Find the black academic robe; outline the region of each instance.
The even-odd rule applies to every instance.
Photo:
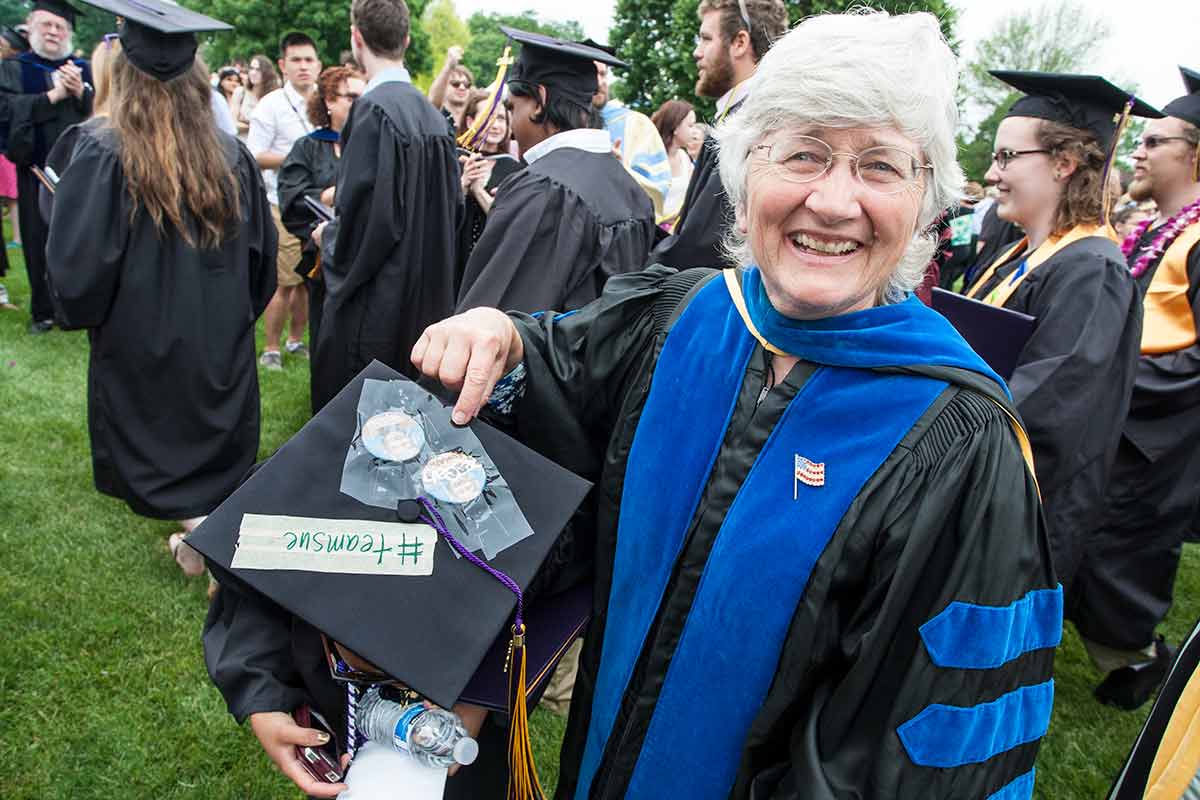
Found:
[[[259,441],[259,399],[254,340],[254,324],[274,293],[277,238],[259,169],[246,148],[232,136],[218,134],[239,189],[240,220],[235,233],[216,249],[200,250],[185,243],[172,228],[162,235],[142,210],[132,217],[116,135],[99,120],[81,126],[73,157],[61,177],[48,240],[49,281],[57,322],[65,328],[89,328],[88,415],[96,487],[102,492],[122,499],[137,513],[154,518],[184,519],[207,514],[229,495],[255,459]],[[62,202],[63,197],[88,198],[85,204]]]
[[[719,172],[718,155],[719,145],[712,136],[707,136],[694,166],[678,221],[672,234],[657,243],[648,262],[684,269],[697,265],[719,266],[725,263],[722,245],[724,235],[734,218],[734,213],[724,189]]]
[[[1190,534],[1195,514],[1200,508],[1200,343],[1174,352],[1138,357],[1133,392],[1107,494],[1104,519],[1087,542],[1078,580],[1080,591],[1068,610],[1082,633],[1090,639],[1118,649],[1140,649],[1153,641],[1156,626],[1164,619],[1172,603],[1174,581],[1181,554],[1182,543]],[[1200,244],[1192,248],[1187,257],[1188,293],[1194,324],[1200,325]],[[1160,231],[1147,231],[1128,258],[1131,267]],[[1161,262],[1160,256],[1136,281],[1143,296]]]
[[[1033,270],[1017,287],[1003,307],[1036,317],[1035,329],[1021,352],[1009,386],[1029,435],[1058,577],[1070,597],[1083,546],[1103,514],[1104,497],[1132,390],[1140,345],[1142,312],[1139,296],[1118,245],[1105,238],[1091,235],[1067,245]],[[1024,259],[1025,252],[1016,252],[998,267],[978,292],[971,286],[974,297],[982,298],[1011,278]]]
[[[488,217],[473,195],[468,194],[465,199],[464,217],[459,231],[458,248],[458,262],[455,287],[456,297],[461,288],[466,266],[475,247],[483,233]],[[508,155],[495,156],[491,175],[485,187],[488,191],[495,191],[512,174],[524,168],[524,163]]]
[[[318,410],[374,358],[411,377],[416,375],[410,360],[411,348],[427,326],[450,315],[454,307],[455,246],[463,203],[455,143],[446,132],[445,119],[411,83],[392,81],[378,85],[356,100],[342,133],[343,151],[336,187],[336,219],[322,234],[322,273],[327,291],[312,363],[314,411]]]
[[[775,677],[745,741],[733,798],[984,798],[1031,769],[1038,745],[1033,740],[977,764],[941,769],[917,767],[906,756],[895,730],[933,699],[968,707],[1051,676],[1053,649],[1036,650],[997,669],[964,672],[932,666],[917,629],[954,599],[1002,606],[1030,590],[1053,587],[1048,548],[1034,488],[1003,412],[981,393],[997,391],[976,377],[974,389],[952,383],[926,411],[854,500],[815,565],[784,642]],[[595,607],[580,663],[562,756],[557,798],[574,797],[602,647],[626,460],[667,330],[694,277],[657,267],[610,281],[601,300],[572,315],[514,316],[525,346],[526,392],[515,408],[515,427],[521,439],[596,483]],[[766,354],[756,346],[723,443],[624,697],[613,735],[592,785],[591,798],[622,798],[723,514],[785,408],[812,372],[802,363],[757,405],[766,380]],[[688,747],[688,732],[680,730],[679,747]],[[687,396],[680,395],[680,413],[687,413]],[[720,698],[696,698],[698,703],[720,703]]]
[[[655,227],[653,206],[645,193],[612,155],[565,147],[551,151],[505,181],[499,189],[485,228],[466,266],[457,306],[459,311],[482,306],[531,312],[548,309],[567,311],[579,308],[597,298],[610,276],[641,268],[653,242]]]
[[[91,70],[86,61],[71,59],[82,71],[85,90],[81,98],[69,97],[54,105],[45,94],[53,87],[52,73],[66,63],[67,59],[50,61],[30,51],[17,57],[0,62],[0,146],[17,168],[19,221],[23,245],[23,254],[30,283],[32,319],[39,321],[53,318],[54,311],[46,286],[46,247],[47,225],[39,210],[40,183],[30,170],[31,166],[45,166],[48,153],[63,132],[91,116],[93,98]]]
[[[985,213],[977,241],[982,246],[971,261],[971,266],[965,270],[964,288],[972,283],[993,263],[1006,251],[1022,237],[1021,229],[1014,223],[998,217],[997,205],[994,201]]]
[[[302,199],[306,196],[319,202],[321,193],[335,184],[337,167],[339,159],[335,151],[336,134],[326,127],[296,141],[278,173],[278,194],[280,214],[284,227],[302,242],[302,258],[296,270],[304,276],[309,292],[309,341],[316,343],[319,334],[320,317],[325,295],[323,279],[319,271],[310,277],[317,263],[317,249],[310,236],[320,221],[316,215]]]

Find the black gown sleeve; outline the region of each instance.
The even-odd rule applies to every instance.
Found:
[[[570,193],[546,177],[527,170],[508,179],[503,185],[489,213],[485,228],[466,265],[457,305],[459,313],[475,307],[488,307],[529,312],[561,308],[562,301],[572,286],[575,269],[588,260],[582,257],[598,238],[597,226],[583,208],[572,214],[565,209],[571,204]],[[563,223],[569,213],[570,224]]]
[[[56,196],[86,198],[86,205],[58,202],[53,208],[46,251],[47,278],[58,324],[67,329],[99,327],[105,322],[116,292],[130,231],[123,177],[118,154],[91,135],[81,135],[69,165],[61,176]]]
[[[236,581],[222,581],[221,588],[210,605],[202,636],[205,661],[208,673],[226,701],[230,712],[240,724],[253,713],[275,711],[291,712],[307,699],[300,675],[294,665],[291,628],[292,618],[286,611],[261,595],[242,590]]]
[[[564,314],[548,313],[536,316],[517,313],[511,314],[524,343],[525,391],[515,409],[514,418],[520,440],[580,474],[593,479],[599,472],[599,460],[621,413],[630,376],[646,366],[646,360],[653,357],[655,341],[661,332],[653,313],[670,277],[677,273],[671,268],[656,266],[640,272],[617,275],[609,281],[600,297],[577,311]]]
[[[1062,254],[1063,263],[1039,267],[1046,272],[1026,311],[1037,317],[1035,329],[1023,349],[1008,385],[1036,449],[1037,469],[1044,493],[1050,493],[1085,467],[1087,462],[1107,450],[1103,440],[1120,429],[1128,404],[1141,328],[1141,309],[1136,287],[1125,265],[1088,252],[1076,255]]]
[[[1029,593],[1056,587],[1036,487],[1028,473],[1008,421],[992,402],[963,389],[935,418],[915,446],[896,450],[846,514],[833,541],[846,537],[823,554],[791,626],[773,686],[750,734],[736,796],[793,800],[986,798],[1014,781],[1029,780],[1038,747],[1037,737],[980,761],[946,766],[920,766],[899,733],[901,726],[935,703],[962,708],[981,707],[1051,680],[1055,640],[1024,652],[1009,650],[1012,659],[988,669],[936,664],[921,629],[954,603],[1000,607],[1028,602]],[[1043,619],[1051,632],[1061,632],[1061,600]],[[971,642],[991,632],[963,625],[960,630]],[[957,740],[942,745],[952,751]]]
[[[1197,344],[1169,353],[1141,356],[1137,368],[1133,406],[1135,413],[1162,416],[1200,407],[1200,340]],[[1194,322],[1200,337],[1200,244],[1192,248],[1187,258],[1188,292]]]
[[[372,280],[406,236],[409,211],[403,207],[403,192],[409,181],[396,154],[407,144],[397,141],[397,135],[382,110],[369,105],[362,114],[352,114],[343,132],[343,151],[335,194],[337,219],[325,229],[322,242],[322,270],[329,297],[349,297],[359,288]]]
[[[238,156],[236,172],[242,194],[241,203],[243,217],[247,223],[246,227],[249,249],[249,282],[252,307],[256,318],[262,314],[276,291],[277,283],[276,261],[278,252],[278,231],[274,223],[261,172],[254,158],[244,144],[238,140]]]
[[[305,195],[317,199],[328,186],[319,186],[311,156],[311,151],[305,139],[301,139],[293,146],[278,173],[278,194],[281,219],[286,229],[305,243],[305,248],[310,247],[310,235],[319,222],[315,214],[303,201]]]
[[[71,160],[75,146],[78,141],[81,131],[80,127],[76,125],[66,130],[53,145],[46,159],[46,166],[61,178]],[[39,186],[39,210],[47,225],[51,219],[54,196],[45,186]]]

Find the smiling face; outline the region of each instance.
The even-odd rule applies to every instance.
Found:
[[[698,71],[698,78],[694,88],[697,95],[708,97],[719,98],[734,86],[734,69],[729,44],[722,35],[720,28],[720,11],[710,10],[703,15],[693,55]]]
[[[502,143],[509,137],[509,111],[502,103],[496,110],[491,119],[485,135],[482,151],[490,153],[500,152]],[[477,103],[468,118],[468,125],[472,124],[480,115],[485,115],[491,104],[491,98],[484,98]]]
[[[997,189],[996,208],[999,217],[1027,228],[1054,219],[1065,185],[1054,177],[1055,164],[1050,153],[1030,153],[1014,157],[1002,171],[994,161],[984,178]],[[1009,117],[1002,121],[997,131],[994,152],[1009,150],[1016,152],[1043,149],[1038,134],[1042,123],[1038,119],[1027,117]]]
[[[738,211],[738,224],[747,236],[771,304],[783,315],[797,319],[818,319],[874,306],[914,237],[925,183],[924,171],[915,185],[888,196],[868,188],[853,176],[850,159],[835,157],[833,167],[821,177],[801,184],[784,178],[784,169],[770,163],[759,149],[750,155],[745,208]],[[790,132],[821,138],[838,153],[857,153],[871,146],[898,147],[922,159],[919,146],[894,129],[841,129],[805,128]],[[765,145],[782,136],[778,131],[763,139]]]
[[[676,147],[686,149],[690,146],[695,133],[696,116],[694,111],[689,111],[687,115],[675,130],[672,137],[673,143]]]
[[[1133,181],[1129,188],[1130,197],[1138,201],[1153,199],[1156,193],[1162,195],[1192,183],[1193,171],[1197,149],[1187,141],[1182,140],[1187,132],[1187,125],[1183,120],[1173,117],[1149,120],[1141,140],[1158,140],[1155,147],[1149,148],[1140,143],[1133,155],[1135,166]]]

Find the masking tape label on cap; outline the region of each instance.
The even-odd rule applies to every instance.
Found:
[[[289,570],[334,573],[422,576],[432,574],[437,533],[428,525],[354,520],[341,520],[244,514],[231,567],[238,569]]]

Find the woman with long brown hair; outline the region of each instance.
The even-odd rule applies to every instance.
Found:
[[[247,73],[247,83],[241,95],[236,121],[240,137],[245,136],[249,129],[250,116],[260,99],[280,86],[280,79],[271,60],[265,55],[259,54],[251,57]]]
[[[206,68],[196,59],[194,34],[163,34],[149,26],[164,23],[148,12],[126,17],[121,33],[123,50],[113,55],[110,114],[79,126],[78,142],[58,185],[47,250],[56,316],[62,327],[90,329],[89,416],[95,483],[101,492],[123,499],[138,515],[178,521],[184,530],[171,537],[172,550],[186,574],[203,574],[203,562],[181,539],[232,491],[256,456],[259,434],[259,395],[255,363],[254,326],[275,288],[276,235],[257,164],[242,143],[217,129],[212,114]],[[185,13],[192,30],[218,29],[223,23],[157,2],[168,15]],[[87,200],[83,204],[61,202],[66,197]]]

